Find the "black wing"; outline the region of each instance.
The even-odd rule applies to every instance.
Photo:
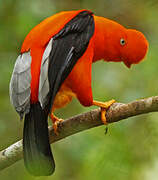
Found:
[[[82,11],[77,15],[70,21],[69,21],[61,31],[53,37],[52,49],[49,56],[48,76],[49,86],[49,106],[48,104],[49,109],[49,111],[53,103],[55,96],[64,80],[65,80],[73,68],[79,58],[83,55],[87,48],[90,40],[94,33],[94,19],[92,13],[89,11]]]

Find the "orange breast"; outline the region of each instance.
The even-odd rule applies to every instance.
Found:
[[[76,97],[75,93],[73,92],[72,91],[66,84],[65,82],[61,87],[56,96],[54,101],[52,110],[53,112],[56,108],[57,109],[61,108],[65,106],[69,103],[70,103],[73,97]]]

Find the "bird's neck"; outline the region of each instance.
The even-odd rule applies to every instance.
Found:
[[[106,61],[112,61],[111,54],[112,56],[114,51],[112,51],[111,46],[114,36],[115,36],[114,33],[116,29],[116,28],[120,26],[119,24],[113,21],[103,17],[95,16],[94,15],[95,26],[95,30],[93,38],[94,40],[94,55],[93,62],[103,59]]]
[[[106,31],[104,23],[104,18],[96,16],[94,16],[95,26],[94,37],[93,35],[94,41],[94,55],[93,62],[103,59],[104,59],[105,53],[105,47],[104,47],[106,44],[106,40],[104,39],[106,39],[105,35],[106,37],[105,29]]]

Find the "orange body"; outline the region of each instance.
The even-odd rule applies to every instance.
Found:
[[[72,96],[76,96],[82,105],[87,106],[92,105],[93,99],[92,95],[91,82],[91,68],[92,62],[102,59],[106,61],[111,61],[118,62],[123,61],[129,68],[131,64],[136,64],[140,62],[144,57],[147,51],[148,47],[148,43],[144,36],[141,32],[124,28],[123,26],[111,20],[101,17],[95,16],[94,14],[95,30],[94,34],[91,39],[87,49],[83,55],[78,61],[69,75],[65,81],[62,85],[59,91],[56,96],[53,107],[53,110],[62,107],[72,100]],[[32,60],[31,67],[31,99],[32,103],[37,102],[38,100],[38,91],[40,71],[41,62],[43,53],[50,39],[62,29],[66,23],[67,23],[80,12],[84,10],[77,11],[72,11],[62,12],[48,18],[35,27],[31,31],[27,36],[22,46],[21,52],[31,51]],[[121,43],[122,38],[126,43],[126,44]]]
[[[62,12],[48,18],[32,29],[25,39],[21,51],[21,55],[19,55],[16,61],[11,80],[10,87],[10,93],[11,101],[22,119],[25,114],[23,137],[23,147],[24,163],[28,171],[35,176],[47,176],[52,174],[55,170],[55,163],[49,142],[48,124],[47,119],[49,114],[53,122],[54,131],[57,135],[57,123],[61,121],[53,114],[54,110],[63,107],[72,100],[72,97],[76,97],[82,105],[87,106],[95,105],[101,107],[101,119],[104,124],[106,124],[106,110],[115,102],[114,100],[104,103],[93,100],[91,84],[91,75],[92,63],[103,58],[105,61],[122,62],[129,68],[132,64],[137,64],[145,57],[148,47],[148,42],[142,33],[138,31],[124,28],[123,26],[111,20],[101,17],[95,16],[92,12],[85,10],[80,10],[78,11],[72,11]]]

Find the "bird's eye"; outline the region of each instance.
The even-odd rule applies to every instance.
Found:
[[[126,42],[122,37],[120,40],[120,43],[123,47],[126,43]]]

